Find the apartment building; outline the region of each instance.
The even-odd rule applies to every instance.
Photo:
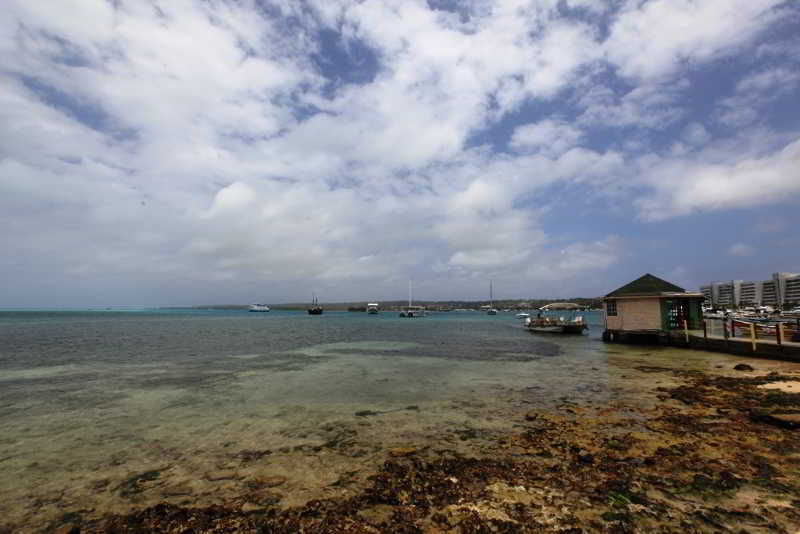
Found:
[[[800,304],[800,274],[783,272],[773,273],[771,279],[760,281],[750,281],[734,280],[723,282],[715,282],[700,287],[700,292],[705,296],[705,304],[715,308],[724,309],[753,306],[793,307]]]

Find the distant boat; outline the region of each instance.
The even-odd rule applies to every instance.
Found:
[[[526,319],[530,317],[530,314],[525,312],[519,312],[521,313],[517,313],[515,317],[519,319]]]
[[[566,319],[563,317],[555,318],[538,316],[537,318],[526,318],[525,325],[530,331],[540,333],[578,334],[582,334],[584,330],[588,329],[588,325],[584,321],[582,316],[578,316],[571,319]]]
[[[490,296],[490,301],[489,306],[487,310],[487,315],[497,315],[497,311],[493,306],[493,288],[491,280],[490,283],[490,292],[489,290]]]
[[[366,307],[366,310],[368,314],[378,314],[379,312],[379,304],[377,303],[368,303]]]
[[[252,312],[269,312],[270,310],[269,306],[265,304],[251,304],[249,307],[249,311]]]
[[[312,298],[312,303],[311,307],[307,310],[309,315],[321,315],[323,312],[323,308],[319,305],[317,297],[314,295]]]
[[[410,280],[409,282],[409,302],[408,306],[401,308],[399,316],[407,318],[419,317],[423,317],[427,316],[425,307],[421,306],[412,306],[412,285]]]

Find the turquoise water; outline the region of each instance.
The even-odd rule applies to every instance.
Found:
[[[166,500],[183,504],[205,504],[233,500],[261,477],[279,475],[288,480],[280,489],[284,506],[348,490],[336,482],[345,472],[358,479],[384,459],[386,448],[398,446],[433,446],[475,453],[482,439],[511,429],[525,411],[571,401],[606,403],[636,390],[636,385],[619,386],[620,367],[672,356],[675,351],[623,347],[601,343],[602,315],[583,312],[591,328],[586,336],[531,335],[511,313],[434,313],[425,318],[404,319],[389,311],[376,315],[331,311],[317,317],[298,312],[249,313],[242,311],[162,310],[112,311],[16,311],[0,311],[0,470],[0,517],[31,525],[33,531],[67,511],[88,515],[125,510]],[[707,367],[721,358],[680,350],[682,364]],[[127,492],[125,481],[144,472],[158,472],[158,477]],[[246,451],[260,451],[259,461],[243,462]]]

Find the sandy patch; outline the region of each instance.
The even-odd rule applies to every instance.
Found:
[[[784,381],[782,382],[775,382],[759,385],[758,388],[765,389],[776,389],[788,393],[800,393],[800,381]]]

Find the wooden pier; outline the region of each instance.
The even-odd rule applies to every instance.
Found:
[[[755,357],[800,362],[800,343],[791,339],[797,339],[796,329],[776,328],[774,339],[758,335],[756,325],[749,328],[742,326],[747,323],[740,321],[732,328],[726,323],[722,334],[714,333],[719,328],[710,328],[707,321],[703,329],[690,329],[672,330],[668,332],[659,331],[623,332],[604,336],[604,341],[609,342],[654,344]],[[738,334],[731,337],[730,332]]]

